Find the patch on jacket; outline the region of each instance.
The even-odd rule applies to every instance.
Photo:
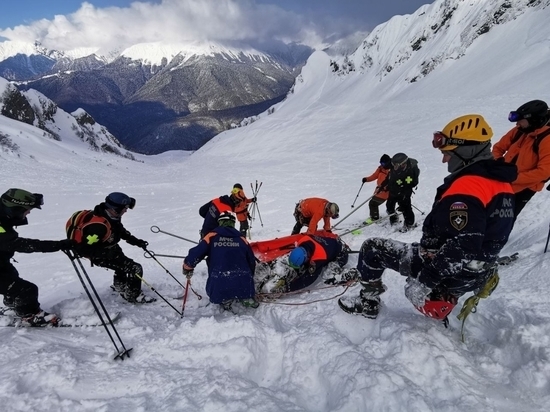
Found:
[[[451,204],[450,209],[451,211],[456,210],[464,210],[468,209],[467,205],[465,203],[461,202],[453,202],[455,203]]]
[[[457,230],[459,231],[461,230],[467,225],[468,221],[468,212],[464,210],[456,210],[450,212],[450,222],[453,227]]]

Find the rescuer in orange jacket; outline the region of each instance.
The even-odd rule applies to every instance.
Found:
[[[374,173],[369,176],[362,179],[363,184],[372,181],[377,180],[377,185],[373,195],[368,205],[369,206],[370,216],[367,222],[370,223],[379,219],[379,206],[387,200],[389,193],[387,189],[383,189],[382,185],[387,178],[392,165],[390,155],[384,154],[380,159],[380,166],[378,166]]]
[[[239,230],[241,234],[246,237],[249,226],[248,220],[251,218],[248,209],[248,204],[256,202],[257,198],[256,197],[248,199],[245,194],[242,185],[237,183],[233,186],[232,193],[239,201],[235,207],[235,213],[240,225]]]
[[[308,226],[307,234],[313,234],[317,229],[317,225],[319,221],[323,220],[323,230],[330,231],[330,218],[337,219],[339,216],[339,208],[337,204],[321,198],[305,198],[307,199],[300,200],[295,207],[294,215],[296,222],[291,234],[298,234],[303,226]]]
[[[518,178],[511,184],[515,194],[515,209],[514,213],[515,219],[536,192],[541,191],[545,183],[550,177],[550,138],[546,138],[550,135],[550,115],[547,104],[540,100],[533,100],[522,105],[515,111],[510,112],[508,119],[512,122],[516,122],[516,126],[505,134],[494,146],[492,150],[494,157],[516,165],[518,169]]]
[[[490,140],[493,134],[490,127],[481,115],[473,114],[459,117],[448,123],[442,131],[434,133],[433,147],[442,151],[443,163],[447,163],[450,174],[437,190],[434,204],[423,225],[423,233],[420,243],[408,244],[390,239],[380,238],[367,239],[362,245],[358,260],[357,269],[361,276],[362,288],[356,298],[340,298],[339,306],[348,313],[360,314],[368,318],[377,318],[380,308],[380,296],[386,289],[382,282],[382,276],[387,267],[407,277],[405,295],[418,310],[427,316],[438,319],[445,319],[463,294],[484,288],[495,275],[494,267],[500,251],[507,241],[513,225],[514,196],[511,184],[517,177],[517,169],[515,165],[493,160]]]

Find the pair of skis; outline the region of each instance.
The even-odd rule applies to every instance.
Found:
[[[350,228],[342,232],[338,233],[339,236],[343,236],[351,233],[352,234],[356,235],[361,233],[361,229],[362,229],[373,224],[377,224],[385,221],[390,218],[394,216],[397,216],[401,214],[401,212],[397,212],[390,214],[380,218],[381,219],[373,220],[368,220],[364,221],[357,225],[353,226]],[[332,229],[336,231],[340,229]]]

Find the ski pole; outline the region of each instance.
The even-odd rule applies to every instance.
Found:
[[[164,265],[162,265],[158,259],[156,259],[155,255],[150,252],[149,250],[145,249],[145,253],[149,253],[150,257],[151,258],[160,266],[165,270],[167,274],[173,278],[182,288],[184,288],[183,284],[173,275],[171,273]],[[202,300],[202,296],[196,292],[192,287],[191,289],[195,295],[196,295],[198,300]]]
[[[147,258],[152,258],[152,256],[175,258],[179,258],[183,259],[186,257],[184,256],[175,255],[157,254],[150,250],[144,252],[144,257]]]
[[[424,215],[425,213],[413,204],[411,202],[411,206],[421,213],[421,215]]]
[[[358,209],[371,200],[374,196],[374,195],[367,199],[362,203],[345,216],[339,221],[334,224],[331,228],[331,230],[336,228],[339,224],[349,217],[351,214],[355,213]]]
[[[125,356],[130,357],[130,352],[133,348],[126,348],[114,324],[90,279],[82,263],[79,258],[74,252],[66,251],[66,255],[68,256],[79,279],[94,309],[113,344],[117,353],[114,359],[119,359],[124,360]],[[104,318],[99,309],[98,304],[100,305],[102,310],[121,346],[122,351],[118,346],[110,331]],[[89,284],[95,296],[97,303],[92,296],[82,276],[82,275],[74,261],[77,261]]]
[[[185,307],[188,294],[188,290],[190,286],[190,277],[187,277],[187,278],[184,295],[183,298],[181,316],[183,319]]]
[[[176,238],[190,242],[196,244],[200,243],[199,242],[182,237],[162,230],[157,226],[151,226],[150,230],[154,233],[163,233]]]
[[[355,203],[357,200],[360,193],[365,182],[363,182],[356,196],[354,201],[351,206],[351,208],[354,208]]]
[[[151,285],[141,276],[136,273],[132,274],[137,277],[139,279],[146,285],[155,293],[166,303],[173,309],[181,316],[183,316],[181,312],[176,308],[162,295]]]
[[[547,250],[550,238],[550,228],[549,226],[549,230],[547,238],[545,247],[544,252],[545,254],[547,251]]]
[[[257,206],[257,202],[255,202],[257,213],[258,211],[258,216],[262,227],[263,227],[263,223],[259,209],[258,204]]]

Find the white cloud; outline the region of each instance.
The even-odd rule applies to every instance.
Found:
[[[256,4],[254,0],[163,0],[159,5],[145,2],[135,2],[125,8],[117,7],[97,8],[85,1],[75,13],[64,15],[56,15],[53,20],[42,19],[27,25],[22,25],[0,31],[0,36],[13,40],[33,42],[37,40],[47,47],[65,50],[87,47],[95,47],[99,50],[123,49],[133,44],[145,42],[161,42],[172,43],[209,40],[240,42],[277,40],[302,42],[312,45],[319,44],[323,36],[315,25],[298,14],[286,11],[277,6]]]

